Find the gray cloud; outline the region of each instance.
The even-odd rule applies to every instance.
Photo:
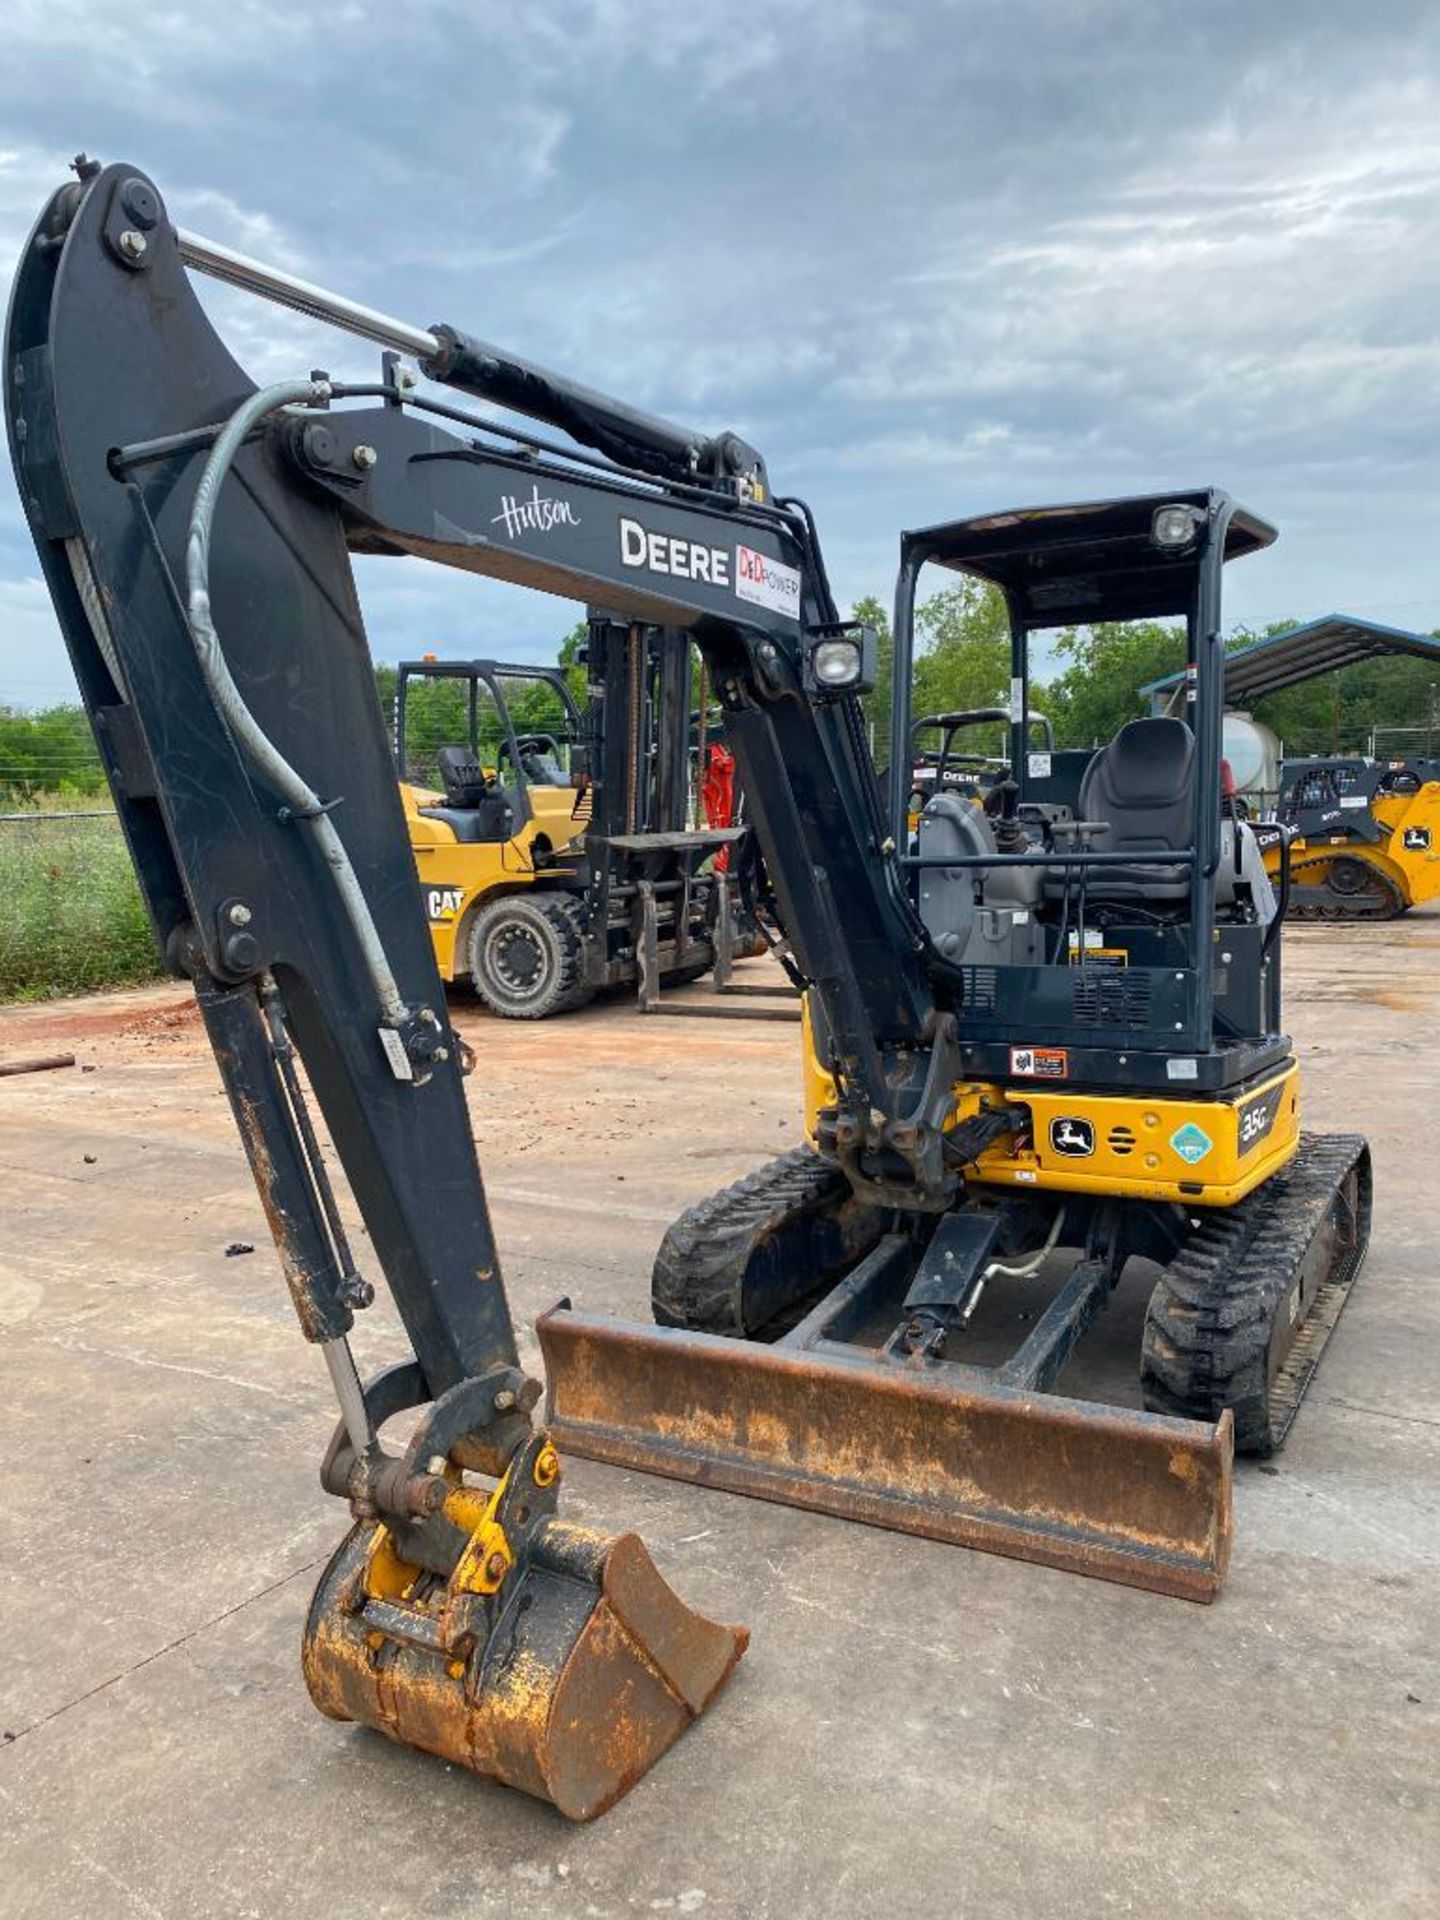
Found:
[[[899,527],[1022,501],[1218,481],[1281,523],[1281,546],[1234,576],[1230,612],[1253,621],[1337,605],[1428,628],[1440,620],[1430,534],[1440,337],[1440,15],[1432,5],[1156,0],[772,1],[764,10],[646,0],[419,6],[400,16],[368,0],[309,11],[257,4],[157,9],[136,24],[97,4],[12,2],[0,96],[0,250],[7,265],[74,148],[135,160],[155,176],[179,221],[423,323],[442,315],[651,407],[755,437],[778,479],[816,505],[841,597],[887,591]],[[547,654],[572,621],[571,608],[406,563],[367,563],[361,580],[375,650]],[[64,693],[69,682],[7,475],[0,483],[0,700]],[[369,350],[217,289],[205,300],[239,357],[261,378],[319,364],[363,374]]]

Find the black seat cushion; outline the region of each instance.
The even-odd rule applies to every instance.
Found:
[[[1086,889],[1091,898],[1123,899],[1144,896],[1173,902],[1187,897],[1190,883],[1187,871],[1143,865],[1139,855],[1185,849],[1195,842],[1195,739],[1188,725],[1176,718],[1156,717],[1129,721],[1093,760],[1080,783],[1080,818],[1107,823],[1104,831],[1092,840],[1095,850],[1136,854],[1137,865],[1091,870]]]
[[[490,784],[482,768],[468,747],[444,746],[438,749],[436,759],[448,806],[455,808],[478,806],[485,798]]]
[[[511,837],[514,826],[514,811],[510,798],[503,790],[494,789],[478,805],[471,807],[423,807],[418,809],[419,816],[448,826],[459,841],[467,844],[504,842]]]

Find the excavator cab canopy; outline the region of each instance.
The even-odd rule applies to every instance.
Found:
[[[906,532],[901,543],[905,563],[929,561],[988,580],[1003,592],[1013,618],[1028,628],[1185,615],[1207,559],[1219,564],[1266,548],[1277,538],[1275,528],[1212,488],[1186,492],[1008,511]]]
[[[904,533],[896,598],[892,766],[907,769],[916,601],[920,574],[930,562],[992,584],[1004,599],[1010,628],[1009,764],[986,798],[1001,837],[956,814],[953,828],[922,815],[916,846],[897,856],[931,935],[932,967],[965,997],[967,1070],[1000,1070],[1010,1046],[1043,1031],[1068,1047],[1074,1063],[1081,1028],[1091,1049],[1085,1069],[1096,1084],[1169,1083],[1171,1055],[1183,1055],[1200,1083],[1220,1086],[1253,1069],[1256,1046],[1283,1058],[1276,977],[1266,968],[1279,922],[1234,824],[1222,827],[1221,720],[1224,668],[1220,580],[1226,562],[1263,549],[1277,537],[1274,528],[1215,488],[1016,509]],[[1037,750],[1030,723],[1032,635],[1046,628],[1122,623],[1140,618],[1183,622],[1186,693],[1182,718],[1130,723],[1110,742]],[[1107,917],[1131,928],[1103,934],[1102,952],[1125,951],[1124,972],[1096,1015],[1098,989],[1083,979],[1087,946]],[[1219,982],[1213,959],[1214,929],[1254,915],[1260,919],[1231,945],[1244,955]],[[909,772],[891,783],[892,834],[897,847],[911,848]],[[994,1002],[978,1020],[975,967],[983,959]],[[1009,939],[995,937],[996,918],[1019,910]],[[977,927],[968,908],[978,885],[987,917]]]

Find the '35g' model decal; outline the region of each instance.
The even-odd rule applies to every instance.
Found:
[[[1239,1156],[1243,1157],[1272,1131],[1285,1086],[1281,1083],[1241,1107],[1238,1114],[1237,1144]]]

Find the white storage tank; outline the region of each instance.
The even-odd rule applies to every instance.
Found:
[[[1231,769],[1237,794],[1244,798],[1253,816],[1273,813],[1280,782],[1281,741],[1270,728],[1243,710],[1226,711],[1223,717],[1222,752]]]

